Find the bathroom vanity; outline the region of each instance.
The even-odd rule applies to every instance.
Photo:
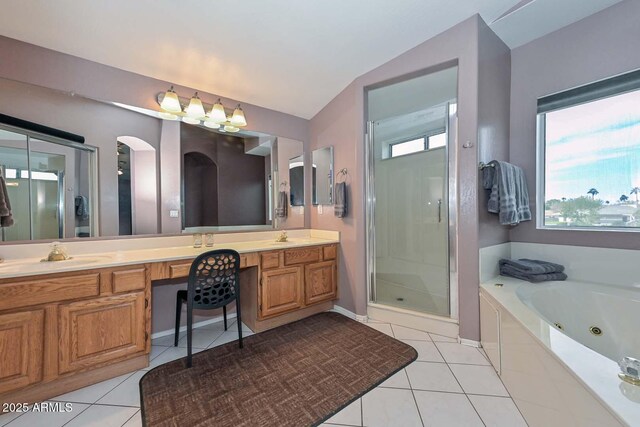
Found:
[[[280,243],[264,239],[274,233],[240,233],[227,242],[222,241],[211,248],[194,248],[187,246],[176,246],[176,238],[182,243],[191,237],[136,239],[148,241],[158,240],[157,246],[76,256],[68,261],[43,263],[36,259],[9,259],[0,265],[0,401],[27,402],[39,401],[147,366],[150,349],[152,286],[157,281],[186,281],[192,261],[199,253],[224,247],[237,250],[241,255],[241,299],[242,319],[253,331],[259,332],[332,308],[337,295],[338,233],[307,231],[307,236]],[[101,245],[108,251],[111,245],[125,245],[126,243],[79,242],[75,245]],[[263,240],[249,241],[243,234],[254,235]],[[79,250],[69,244],[71,256]]]

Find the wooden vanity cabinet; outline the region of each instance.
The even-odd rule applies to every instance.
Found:
[[[147,366],[150,347],[150,298],[151,284],[148,264],[91,270],[7,279],[0,279],[0,396],[1,402],[30,402],[42,400]]]
[[[258,315],[255,323],[248,325],[257,331],[266,329],[331,308],[333,300],[337,299],[337,245],[321,246],[305,247],[266,252],[261,254],[261,265],[260,284],[258,292]],[[279,321],[274,318],[287,314]],[[266,321],[262,325],[259,321]]]

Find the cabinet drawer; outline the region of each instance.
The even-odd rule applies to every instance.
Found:
[[[100,285],[100,273],[90,273],[90,274],[51,278],[44,276],[40,279],[0,285],[0,310],[16,308],[54,302],[63,301],[99,295]]]
[[[309,248],[301,248],[291,249],[285,250],[284,255],[284,262],[285,266],[307,263],[320,261],[320,247],[313,247]]]
[[[174,263],[169,265],[169,277],[172,278],[188,277],[192,263],[192,261],[188,261],[190,262],[186,262]]]
[[[271,252],[269,253],[265,253],[261,254],[261,265],[262,269],[278,268],[280,265],[279,258],[280,260],[280,254],[277,252]]]
[[[112,274],[112,289],[113,293],[118,293],[127,292],[144,289],[146,284],[146,268],[138,268],[129,270],[115,271]]]
[[[334,246],[325,246],[322,248],[323,252],[323,260],[335,260],[337,257],[337,246],[333,245]]]
[[[259,257],[257,253],[250,253],[246,254],[241,254],[240,257],[240,268],[245,268],[254,266],[258,266],[259,262]]]

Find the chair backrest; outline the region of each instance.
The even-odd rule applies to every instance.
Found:
[[[221,307],[236,299],[239,289],[240,256],[237,251],[224,249],[206,252],[198,256],[192,264],[188,280],[188,300],[192,300],[193,308],[212,309]]]

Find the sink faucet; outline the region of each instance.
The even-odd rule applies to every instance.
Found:
[[[276,242],[287,242],[288,240],[288,238],[286,230],[282,230],[282,231],[278,237],[277,236]]]
[[[67,260],[70,258],[67,253],[66,249],[58,242],[54,242],[52,245],[52,249],[47,257],[47,261],[53,262],[58,261],[62,261]]]

